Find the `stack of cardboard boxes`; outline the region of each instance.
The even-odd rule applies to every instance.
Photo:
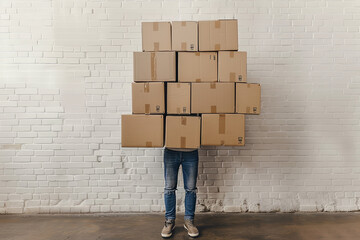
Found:
[[[261,91],[259,84],[247,84],[247,53],[238,51],[238,27],[237,20],[219,20],[212,21],[160,22],[142,22],[142,44],[143,52],[134,52],[134,83],[132,83],[132,115],[122,115],[122,147],[163,147],[165,138],[165,147],[174,148],[197,148],[201,145],[224,146],[243,146],[245,142],[245,119],[244,114],[259,114]]]

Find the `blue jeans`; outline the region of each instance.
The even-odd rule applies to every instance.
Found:
[[[186,192],[185,197],[185,214],[184,219],[194,219],[195,208],[196,204],[196,183],[198,172],[198,150],[190,151],[192,152],[175,151],[165,148],[164,153],[164,172],[165,182],[164,197],[166,210],[165,217],[167,219],[176,219],[176,196],[175,192],[177,189],[178,172],[180,164],[182,165],[183,176],[184,180],[184,187]]]

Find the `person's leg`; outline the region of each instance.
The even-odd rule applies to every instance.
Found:
[[[165,218],[168,219],[175,219],[176,217],[176,196],[175,192],[177,187],[178,172],[180,164],[180,152],[169,150],[165,148],[164,153],[164,175],[165,181],[164,196],[166,212],[165,213]]]
[[[183,152],[183,157],[182,166],[184,182],[184,187],[186,192],[185,195],[185,214],[184,219],[187,220],[193,220],[194,218],[195,209],[196,203],[196,193],[197,189],[196,185],[198,173],[198,150],[194,150],[196,151],[188,152]]]

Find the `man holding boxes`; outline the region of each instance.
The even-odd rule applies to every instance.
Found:
[[[185,193],[185,206],[184,227],[188,232],[188,236],[195,237],[200,234],[194,223],[196,201],[198,168],[199,158],[198,149],[202,146],[245,146],[245,114],[260,114],[260,84],[247,84],[247,57],[246,52],[238,52],[237,20],[218,20],[216,21],[184,22],[153,22],[142,23],[142,40],[143,52],[134,52],[134,82],[132,86],[132,115],[122,115],[122,147],[163,147],[165,138],[164,161],[164,172],[165,186],[164,191],[165,211],[165,224],[160,235],[164,237],[170,237],[175,227],[176,211],[176,193],[179,167],[182,165]]]

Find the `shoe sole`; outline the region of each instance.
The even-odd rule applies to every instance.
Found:
[[[188,231],[188,235],[191,237],[195,237],[199,236],[199,233],[195,234],[193,234],[189,233],[188,229],[184,223],[184,228]]]
[[[161,236],[164,238],[168,238],[172,236],[172,232],[175,228],[175,224],[171,230],[171,233],[167,234],[169,235],[163,234],[161,232]]]

